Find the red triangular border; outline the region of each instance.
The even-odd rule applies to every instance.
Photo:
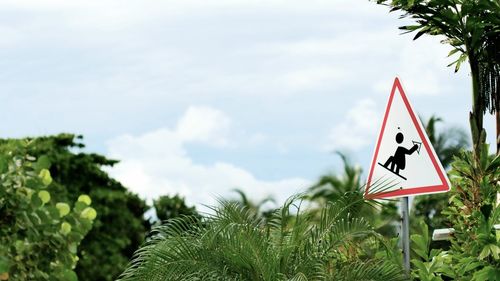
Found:
[[[398,78],[396,77],[393,85],[385,113],[382,125],[373,157],[366,186],[364,198],[369,199],[379,199],[423,194],[444,192],[448,191],[450,187],[449,183],[442,167],[438,159],[430,145],[428,138],[416,116],[406,96]],[[422,141],[423,145],[427,152],[442,183],[438,185],[416,187],[372,194],[369,194],[369,190],[375,165],[386,124],[392,104],[392,103],[396,90],[397,89],[401,96],[420,137]]]

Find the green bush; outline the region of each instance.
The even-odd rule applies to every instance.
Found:
[[[79,150],[85,146],[81,143],[81,137],[68,134],[60,134],[55,136],[37,137],[29,140],[30,144],[27,148],[29,154],[38,157],[42,156],[46,161],[52,163],[48,168],[54,181],[51,185],[51,196],[56,200],[64,202],[71,202],[77,200],[79,194],[87,194],[92,198],[93,206],[98,214],[89,233],[85,237],[78,248],[78,255],[80,259],[75,270],[80,281],[113,281],[125,268],[134,251],[140,246],[149,227],[148,223],[143,216],[148,207],[145,202],[107,174],[103,168],[113,165],[118,162],[97,154],[85,153]],[[6,153],[12,145],[18,145],[27,141],[27,139],[2,139],[0,143],[0,153]]]
[[[36,158],[28,154],[30,142],[26,141],[21,143],[11,144],[0,157],[0,280],[61,280],[69,281],[77,279],[74,269],[78,261],[77,248],[82,240],[92,227],[93,221],[96,217],[96,212],[90,205],[92,200],[86,195],[81,195],[74,204],[64,201],[55,201],[52,188],[52,178],[48,168],[50,164],[47,157]]]
[[[452,224],[454,232],[451,238],[451,246],[449,250],[435,249],[429,250],[430,240],[427,225],[421,224],[422,234],[412,235],[412,248],[417,257],[411,261],[415,267],[413,275],[416,279],[424,281],[429,280],[435,281],[448,280],[474,280],[478,281],[495,280],[500,280],[500,238],[493,226],[500,223],[500,208],[497,203],[497,194],[500,190],[500,156],[493,157],[488,155],[488,148],[486,144],[481,150],[479,161],[475,161],[472,152],[465,152],[453,162],[451,171],[452,189],[450,193],[449,205],[443,213]]]

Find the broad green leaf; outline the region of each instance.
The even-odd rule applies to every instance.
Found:
[[[498,260],[499,258],[500,251],[500,247],[496,246],[498,245],[493,244],[489,244],[490,249],[493,256],[495,260]]]
[[[80,202],[82,202],[86,204],[87,205],[91,205],[92,200],[91,199],[89,196],[84,194],[79,196],[77,201]]]
[[[84,209],[81,214],[81,217],[86,218],[90,220],[94,220],[96,218],[97,214],[95,210],[91,207],[88,207]]]
[[[31,204],[34,209],[36,209],[40,207],[44,204],[39,196],[31,196]]]
[[[5,273],[9,271],[10,263],[8,258],[4,256],[0,256],[0,273]]]
[[[481,263],[479,262],[471,262],[465,266],[464,271],[467,272],[477,268],[477,267],[481,266]]]
[[[411,235],[411,240],[413,243],[413,251],[419,256],[426,261],[428,260],[428,246],[423,236],[422,235],[414,234],[415,235]]]
[[[44,205],[45,204],[49,202],[51,197],[49,192],[45,190],[42,190],[38,192],[38,196]]]
[[[487,257],[491,254],[491,251],[489,245],[486,245],[481,252],[478,258],[481,260]]]
[[[72,228],[70,224],[66,222],[63,222],[61,225],[60,230],[61,234],[66,235],[70,233]]]
[[[482,269],[474,273],[473,278],[473,280],[481,281],[494,280],[492,281],[500,280],[497,278],[500,278],[500,270],[496,269],[491,266],[487,266]]]
[[[63,274],[64,280],[67,281],[78,281],[78,278],[75,272],[71,270],[65,270]]]
[[[40,156],[36,162],[36,168],[41,171],[43,169],[49,169],[51,164],[49,159],[50,158],[45,155]]]
[[[70,212],[70,208],[68,204],[60,202],[56,204],[56,208],[59,210],[59,214],[61,218],[65,216]]]
[[[76,254],[77,252],[77,244],[75,243],[70,243],[68,246],[69,251],[73,254]]]
[[[77,213],[81,213],[84,209],[88,207],[88,205],[82,202],[78,201],[76,202],[75,202],[73,210]]]
[[[48,169],[42,169],[39,174],[39,176],[42,180],[42,183],[46,186],[50,185],[51,181],[52,183],[52,178]]]

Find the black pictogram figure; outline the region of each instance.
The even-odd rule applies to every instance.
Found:
[[[389,157],[385,164],[377,163],[397,175],[405,180],[408,179],[398,173],[400,170],[404,170],[406,165],[406,154],[411,155],[420,148],[419,142],[413,141],[414,145],[410,150],[402,146],[398,146],[393,156]],[[404,139],[404,135],[399,132],[396,136],[396,143],[401,144]]]

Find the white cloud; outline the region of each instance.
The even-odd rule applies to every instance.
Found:
[[[209,144],[213,141],[217,143],[226,143],[226,139],[217,135],[228,130],[229,118],[221,112],[215,109],[207,107],[190,107],[180,119],[175,129],[163,128],[137,136],[125,135],[114,138],[108,142],[108,156],[115,159],[119,159],[120,163],[110,169],[110,173],[133,191],[150,200],[160,195],[179,193],[187,198],[189,203],[197,204],[199,208],[203,204],[215,204],[215,199],[219,196],[229,196],[232,188],[239,188],[257,200],[272,195],[280,202],[308,185],[310,181],[300,178],[288,178],[271,181],[259,180],[251,172],[230,163],[218,162],[211,164],[205,164],[195,163],[188,154],[185,144],[190,141],[199,140]]]
[[[335,67],[319,66],[314,68],[304,69],[299,70],[288,73],[285,74],[282,78],[283,85],[288,87],[292,91],[300,91],[312,89],[317,89],[323,86],[327,83],[331,83],[340,79],[346,76],[343,70]]]
[[[198,142],[218,146],[224,146],[228,144],[227,136],[231,125],[231,120],[221,111],[208,107],[191,106],[178,122],[176,132],[182,142]]]
[[[337,150],[341,149],[358,150],[374,142],[376,133],[380,126],[381,112],[374,101],[368,97],[357,102],[355,106],[348,110],[346,115],[343,121],[333,128],[328,137],[329,142],[326,144],[325,148],[329,150]]]

